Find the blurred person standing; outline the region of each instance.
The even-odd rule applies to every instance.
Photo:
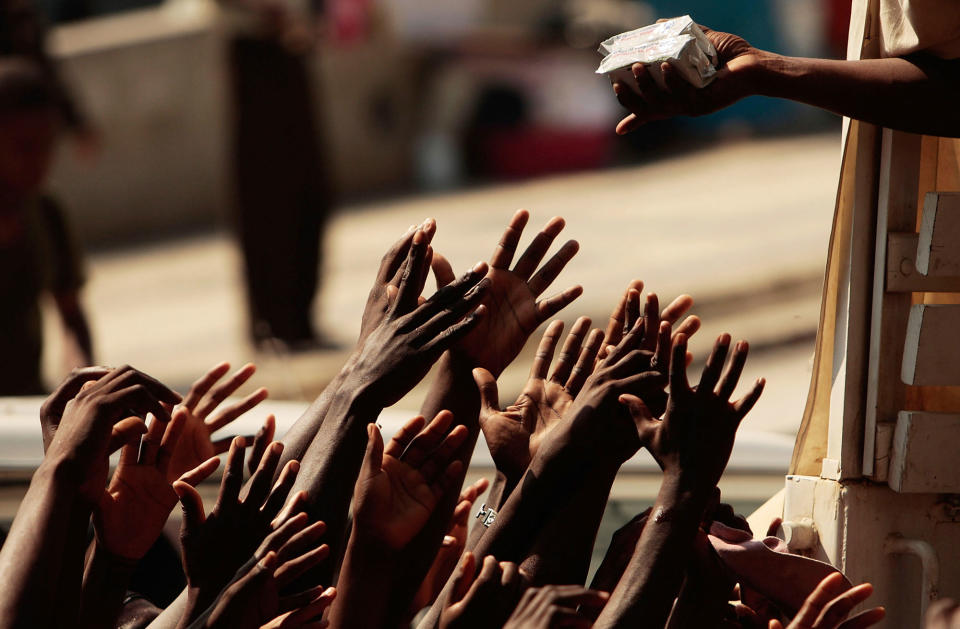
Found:
[[[80,290],[84,281],[80,251],[73,241],[66,219],[59,207],[43,190],[64,121],[59,90],[43,67],[27,58],[0,58],[0,299],[4,304],[0,315],[0,395],[33,395],[45,392],[41,377],[42,335],[40,300],[45,293],[51,295],[63,322],[67,349],[65,357],[69,367],[92,364],[92,343],[85,313],[80,302]]]
[[[32,60],[46,75],[55,94],[57,106],[60,110],[63,121],[76,140],[81,157],[95,155],[98,144],[98,139],[95,129],[79,104],[76,97],[62,78],[56,65],[46,49],[46,40],[47,32],[46,23],[38,8],[32,0],[0,0],[0,56],[20,56]]]
[[[314,7],[297,7],[280,0],[222,0],[233,18],[233,37],[228,45],[233,107],[232,129],[234,190],[239,235],[243,252],[251,334],[255,345],[295,350],[313,349],[327,345],[317,336],[312,320],[312,309],[320,277],[322,231],[332,206],[316,103],[312,91],[308,54],[315,48]]]

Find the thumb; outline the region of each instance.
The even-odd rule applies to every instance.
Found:
[[[379,429],[375,423],[368,424],[368,442],[361,474],[363,478],[371,478],[381,472],[384,449],[384,444],[382,436]]]
[[[639,434],[643,437],[645,431],[649,429],[655,420],[652,414],[642,400],[637,396],[630,394],[623,394],[619,396],[618,400],[627,410],[637,427]]]
[[[433,272],[436,280],[438,290],[446,286],[455,280],[455,274],[449,261],[440,253],[434,251],[431,266]]]
[[[500,412],[497,381],[488,370],[481,368],[475,368],[472,373],[474,379],[479,391],[481,404],[481,416],[487,413],[495,413]]]
[[[782,624],[778,621],[772,618],[769,622],[768,629],[783,629],[783,628]]]
[[[139,417],[128,417],[116,423],[112,428],[107,450],[112,453],[124,446],[139,441],[140,437],[148,431],[146,423]]]
[[[183,527],[185,533],[195,533],[204,522],[205,518],[203,503],[198,491],[193,486],[181,480],[176,480],[172,486],[174,491],[178,496],[181,506],[183,514]]]

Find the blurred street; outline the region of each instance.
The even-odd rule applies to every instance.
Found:
[[[247,342],[239,254],[230,233],[224,232],[90,255],[85,299],[91,315],[98,363],[112,365],[129,362],[183,391],[210,366],[225,359],[237,366],[252,359],[261,367],[251,386],[269,386],[272,399],[311,399],[338,370],[358,331],[360,313],[383,251],[410,225],[435,216],[439,230],[433,244],[460,270],[488,257],[512,211],[523,206],[532,214],[521,248],[552,215],[568,220],[562,238],[577,238],[582,248],[550,291],[581,283],[585,294],[562,314],[569,325],[578,315],[588,314],[600,328],[630,278],[640,277],[665,303],[683,291],[696,297],[694,312],[704,318],[704,328],[691,345],[696,356],[702,357],[721,330],[751,341],[755,351],[743,381],[762,375],[768,377],[768,390],[746,422],[752,429],[794,434],[808,387],[809,364],[819,312],[820,286],[833,211],[839,151],[837,134],[730,142],[645,165],[480,188],[448,195],[410,198],[341,208],[328,230],[324,276],[318,319],[321,330],[343,348],[336,351],[288,355],[255,353]],[[537,335],[529,347],[501,379],[501,401],[512,400],[524,382]],[[47,379],[53,381],[59,365],[55,317],[47,317]],[[397,406],[402,409],[418,408],[423,385]]]

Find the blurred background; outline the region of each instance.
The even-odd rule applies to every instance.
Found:
[[[45,45],[85,122],[61,143],[45,191],[58,200],[84,252],[85,283],[80,294],[91,332],[96,364],[132,364],[185,393],[191,382],[220,360],[259,364],[249,388],[268,386],[282,431],[340,368],[359,331],[359,316],[382,254],[410,225],[434,216],[440,225],[434,245],[459,270],[489,256],[514,209],[525,207],[533,214],[524,243],[554,214],[568,219],[563,238],[577,238],[582,249],[550,291],[581,283],[586,293],[561,315],[569,323],[585,313],[600,327],[631,278],[640,277],[665,303],[680,293],[692,293],[705,326],[691,347],[701,357],[721,330],[751,341],[753,352],[745,379],[766,375],[768,391],[745,423],[744,445],[731,469],[749,479],[730,492],[744,512],[780,488],[805,400],[839,165],[839,117],[794,104],[755,96],[712,116],[654,123],[625,138],[613,134],[622,112],[605,77],[596,75],[598,41],[665,17],[689,14],[701,24],[742,35],[755,46],[790,55],[838,57],[845,48],[850,0],[525,0],[223,0],[37,0],[36,10],[48,27]],[[37,455],[36,397],[0,399],[0,414],[23,421],[25,443],[9,437],[0,455],[7,468],[31,466]],[[72,359],[54,303],[44,301],[43,377],[48,388],[62,379]],[[501,401],[512,400],[524,383],[533,348],[529,347],[501,379]],[[642,480],[619,483],[624,501],[610,503],[630,518],[638,500],[657,488]],[[396,407],[395,420],[414,414],[425,389],[421,385]],[[248,420],[255,428],[267,410]]]

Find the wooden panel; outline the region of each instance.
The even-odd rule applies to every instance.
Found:
[[[960,493],[960,466],[956,465],[957,453],[960,449],[960,415],[909,411],[901,411],[898,416],[891,452],[888,483],[891,488],[900,493]]]
[[[902,364],[901,376],[904,383],[912,385],[960,385],[960,351],[957,351],[958,330],[960,330],[960,305],[938,305],[921,304],[912,306],[907,325]]]
[[[922,220],[919,235],[916,263],[917,270],[924,275],[934,277],[953,277],[960,276],[960,193],[930,192],[925,195]]]
[[[879,185],[874,238],[875,248],[869,331],[869,359],[867,365],[864,417],[862,467],[864,476],[873,476],[877,425],[884,422],[895,423],[898,412],[904,408],[905,389],[899,381],[905,330],[912,298],[909,293],[890,293],[885,290],[888,262],[888,237],[890,233],[909,233],[914,231],[917,218],[917,199],[922,136],[883,129],[879,176]],[[855,325],[863,325],[859,319]]]
[[[952,277],[927,276],[920,274],[915,265],[919,235],[915,233],[889,233],[888,238],[886,284],[886,292],[894,293],[925,292],[955,292],[960,293],[960,276]]]

